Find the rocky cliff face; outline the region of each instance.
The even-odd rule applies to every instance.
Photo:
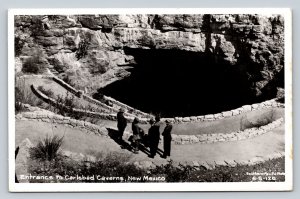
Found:
[[[228,64],[245,75],[254,94],[258,96],[265,93],[275,92],[282,79],[284,60],[284,39],[283,34],[284,30],[283,17],[275,15],[270,16],[252,15],[80,15],[70,16],[47,15],[43,16],[15,16],[15,25],[16,48],[20,50],[16,54],[16,71],[20,70],[28,58],[36,54],[43,58],[42,64],[61,77],[68,77],[68,81],[80,88],[85,88],[90,93],[95,92],[97,88],[101,87],[131,74],[125,69],[136,62],[134,55],[126,54],[125,49],[173,49],[196,52],[201,56],[209,56],[216,62]]]

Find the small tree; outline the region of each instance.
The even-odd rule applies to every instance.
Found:
[[[25,43],[26,42],[19,37],[17,35],[15,38],[15,57],[17,57],[22,53],[22,49]]]
[[[89,46],[89,43],[87,39],[84,39],[80,41],[78,45],[77,51],[76,52],[76,56],[77,60],[78,60],[85,57],[88,53],[87,51]]]

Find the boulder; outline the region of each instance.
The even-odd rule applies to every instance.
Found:
[[[225,111],[227,112],[222,112],[223,117],[230,117],[234,114],[230,111]]]
[[[16,156],[15,165],[15,170],[18,181],[21,183],[29,182],[28,180],[21,177],[21,175],[25,175],[23,176],[29,175],[28,170],[30,154],[30,149],[34,146],[28,138],[26,138],[19,144],[18,149],[20,150],[17,150],[18,152]]]

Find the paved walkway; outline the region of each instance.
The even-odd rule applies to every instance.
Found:
[[[284,152],[284,123],[280,126],[267,133],[250,139],[230,142],[223,142],[207,144],[172,145],[171,158],[175,163],[181,162],[202,161],[206,161],[208,162],[230,160],[243,161],[247,161],[256,157],[266,157],[277,152]],[[35,145],[39,139],[43,138],[47,134],[52,134],[65,135],[63,147],[64,150],[85,154],[93,152],[102,152],[106,153],[114,151],[124,152],[132,154],[132,161],[151,161],[157,164],[167,163],[167,160],[160,158],[158,154],[154,159],[148,158],[146,153],[141,152],[136,155],[125,149],[122,149],[114,140],[109,137],[103,137],[92,134],[87,135],[86,130],[72,128],[59,124],[52,124],[43,122],[16,120],[16,146],[26,138],[28,138]],[[162,145],[160,144],[159,148],[162,149]]]

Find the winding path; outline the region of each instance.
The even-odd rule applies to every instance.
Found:
[[[214,164],[216,163],[223,164],[224,162],[247,162],[252,159],[257,158],[266,158],[270,157],[275,153],[284,153],[284,122],[282,125],[262,135],[250,139],[237,141],[226,142],[222,142],[207,144],[176,145],[172,145],[171,159],[176,163],[182,163],[195,164],[203,162]],[[41,138],[42,138],[47,134],[52,134],[65,135],[66,139],[63,145],[63,149],[69,151],[86,154],[92,152],[104,152],[106,153],[114,151],[123,152],[133,154],[125,149],[121,149],[119,145],[112,139],[108,137],[102,137],[92,134],[89,135],[81,129],[71,128],[61,124],[54,124],[42,122],[32,121],[16,120],[16,147],[26,138],[30,139],[34,145]],[[149,161],[158,165],[167,163],[167,160],[163,159],[158,155],[153,159],[148,158],[147,154],[140,152],[138,155],[132,154],[132,161],[142,162]],[[160,144],[159,148],[162,149],[162,145]]]

